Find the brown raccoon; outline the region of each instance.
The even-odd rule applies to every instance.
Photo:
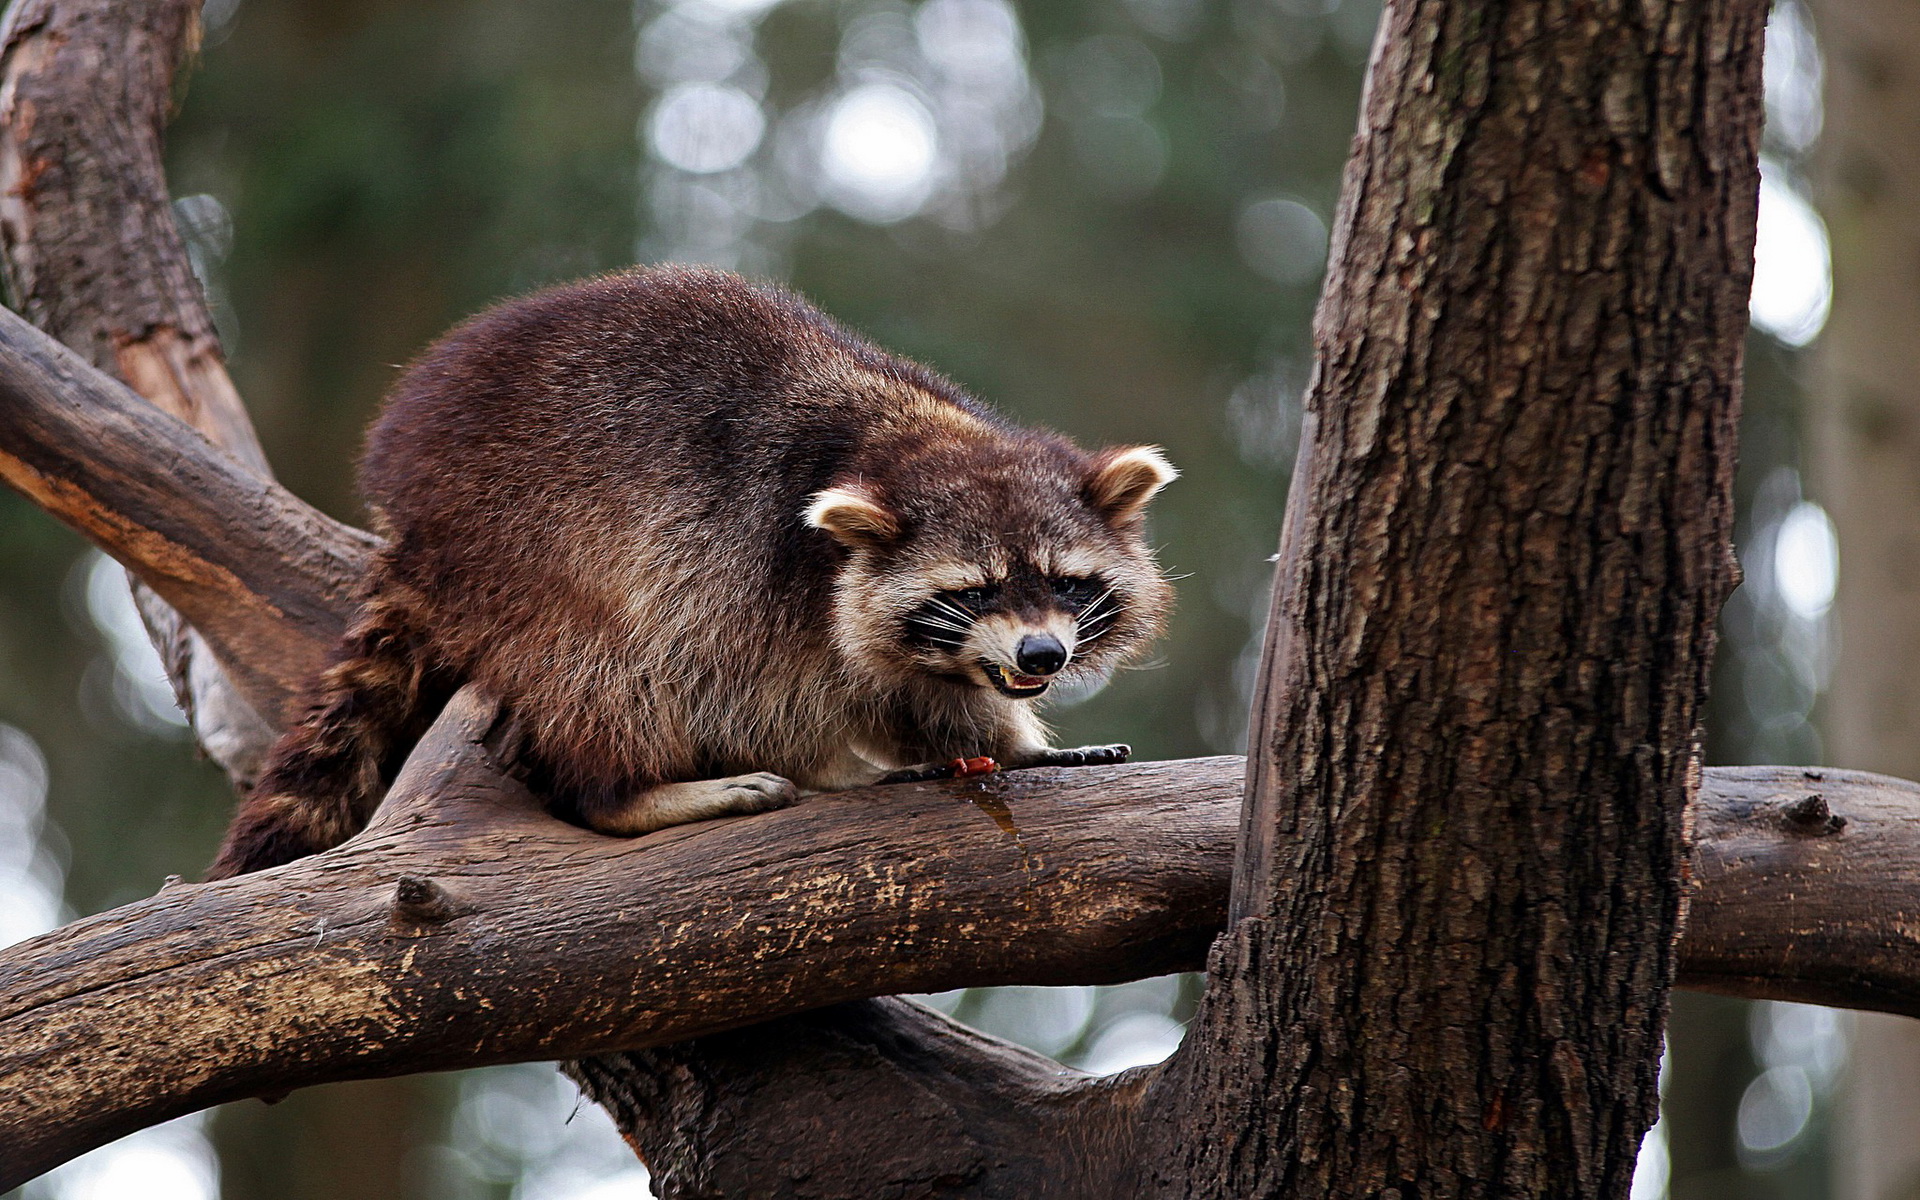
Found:
[[[560,815],[608,833],[636,834],[682,822],[785,805],[798,793],[942,774],[949,759],[988,755],[1005,767],[1123,761],[1126,746],[1051,750],[1030,701],[1059,682],[1105,675],[1158,633],[1172,596],[1141,537],[1144,505],[1175,473],[1154,448],[1085,453],[1060,437],[1008,424],[932,372],[872,347],[797,298],[718,271],[666,268],[611,275],[521,298],[471,319],[426,352],[400,379],[371,431],[361,481],[388,545],[373,562],[362,609],[298,723],[275,746],[209,874],[216,879],[279,864],[335,845],[361,828],[414,742],[457,686],[474,681],[514,712],[536,773]]]

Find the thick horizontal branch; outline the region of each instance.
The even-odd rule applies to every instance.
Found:
[[[276,870],[211,884],[182,884],[0,954],[0,1191],[91,1146],[164,1118],[227,1100],[328,1081],[653,1046],[862,996],[978,984],[1115,982],[1196,964],[1222,918],[1240,763],[1227,759],[1114,768],[1020,772],[959,785],[872,789],[816,798],[790,811],[666,831],[638,841],[603,837],[556,822],[476,749],[492,713],[463,692],[415,755],[371,828],[343,848]]]
[[[1009,773],[973,783],[863,790],[816,798],[785,812],[679,828],[636,841],[605,838],[555,822],[480,749],[492,711],[464,693],[422,746],[370,830],[338,850],[273,871],[212,884],[182,884],[0,954],[0,1190],[125,1131],[213,1103],[327,1081],[656,1046],[859,997],[969,985],[1099,983],[1197,967],[1224,917],[1243,763],[1235,758]],[[1682,946],[1684,983],[1920,1015],[1920,928],[1904,916],[1920,903],[1920,786],[1859,773],[1755,768],[1709,772],[1701,803],[1692,926]]]
[[[1751,998],[1779,999],[1920,1017],[1920,784],[1865,772],[1764,766],[1711,769],[1694,815],[1696,847],[1691,858],[1695,889],[1683,937],[1679,984],[1686,988]]]
[[[336,522],[211,446],[197,431],[154,407],[15,315],[0,309],[0,478],[121,561],[201,632],[255,707],[277,726],[286,704],[344,628],[351,589],[376,541],[372,536]]]

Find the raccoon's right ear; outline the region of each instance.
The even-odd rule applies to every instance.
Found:
[[[1087,494],[1092,503],[1116,526],[1123,526],[1137,519],[1155,494],[1179,475],[1157,447],[1136,446],[1105,450],[1096,456],[1093,474],[1087,483]]]
[[[802,517],[808,525],[825,531],[846,546],[859,548],[873,548],[894,540],[901,532],[899,520],[869,489],[859,483],[838,484],[814,495]]]

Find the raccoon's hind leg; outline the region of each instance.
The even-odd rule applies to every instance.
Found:
[[[798,789],[790,780],[772,773],[758,772],[740,776],[654,785],[616,802],[582,803],[578,812],[586,825],[599,832],[621,836],[636,836],[672,826],[723,816],[753,814],[786,807],[798,799]]]

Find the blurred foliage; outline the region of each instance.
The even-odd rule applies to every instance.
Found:
[[[1101,696],[1057,714],[1066,742],[1128,739],[1146,759],[1239,751],[1310,351],[1309,324],[1325,237],[1354,120],[1378,0],[1022,0],[1015,32],[1021,78],[1007,79],[992,172],[956,182],[915,216],[879,224],[820,203],[793,165],[805,123],[861,81],[899,76],[851,59],[853,44],[899,36],[926,7],[879,0],[704,1],[212,0],[202,60],[185,89],[169,152],[172,183],[238,379],[280,478],[323,510],[358,522],[351,467],[363,425],[398,368],[454,321],[516,292],[665,254],[704,257],[782,279],[884,345],[934,365],[1008,413],[1091,442],[1158,442],[1185,474],[1155,507],[1155,535],[1180,583],[1180,607],[1155,669],[1126,674]],[[85,548],[20,499],[0,494],[0,718],[37,740],[50,765],[47,841],[66,870],[66,904],[83,914],[153,891],[168,872],[194,876],[209,858],[231,802],[220,773],[195,757],[183,733],[134,713],[114,672],[137,670],[87,605]],[[565,1119],[569,1102],[520,1068],[498,1073],[310,1090],[277,1108],[236,1105],[216,1122],[226,1197],[568,1196],[561,1141],[543,1142],[519,1125]],[[1192,1011],[1196,979],[1035,998],[1029,989],[939,997],[939,1005],[1080,1063],[1120,1062],[1120,1021],[1148,1044]],[[742,91],[763,107],[768,131],[738,168],[698,178],[664,162],[649,124],[671,79],[695,78],[697,54],[744,40],[751,53],[707,82]],[[1774,374],[1741,480],[1746,498],[1769,465],[1796,461],[1790,367],[1765,345],[1754,356]],[[668,18],[708,22],[662,62],[635,58]],[[963,90],[922,97],[940,122],[970,113]],[[1753,743],[1719,738],[1720,759],[1745,758]],[[733,220],[724,236],[700,225],[703,212]],[[944,62],[927,46],[885,52]],[[1744,1016],[1696,1020],[1724,1032]],[[1760,673],[1765,655],[1728,670]],[[951,13],[989,23],[979,6]]]

